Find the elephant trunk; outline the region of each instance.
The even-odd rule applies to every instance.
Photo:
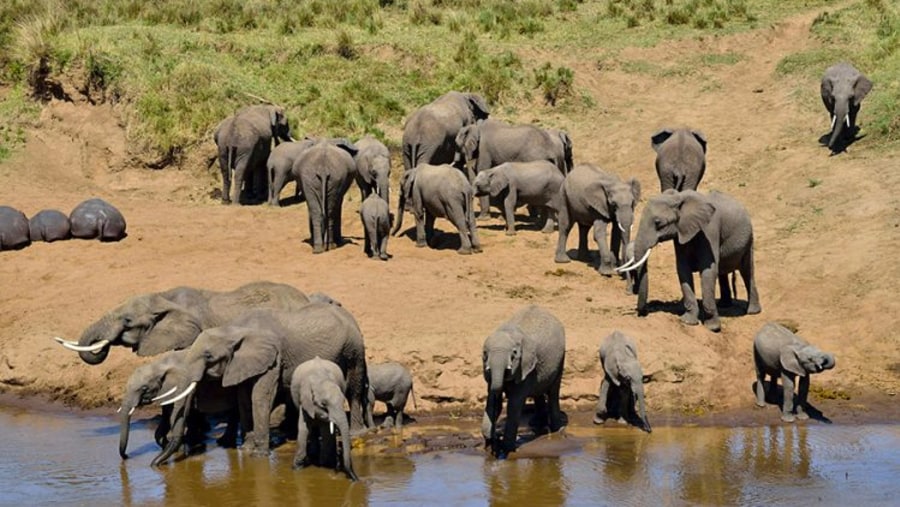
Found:
[[[155,467],[160,465],[175,453],[180,448],[184,441],[185,427],[193,397],[193,393],[190,393],[186,398],[178,401],[173,408],[171,414],[171,423],[170,427],[171,435],[166,446],[151,462],[151,466]]]
[[[120,432],[119,451],[120,457],[124,460],[128,457],[126,452],[129,438],[131,414],[134,408],[133,407],[123,403],[120,409]]]
[[[403,192],[401,187],[401,190],[396,217],[396,220],[394,226],[391,231],[391,235],[395,237],[400,229],[401,229],[403,220],[404,210],[406,202],[406,197],[405,192]]]
[[[637,310],[639,315],[645,315],[648,295],[648,265],[647,260],[652,249],[658,242],[655,223],[653,218],[650,213],[644,213],[634,242],[634,257],[629,260],[627,264],[632,264],[630,268],[635,273],[634,277],[633,288],[634,292],[638,295]]]
[[[644,397],[643,385],[640,376],[638,379],[632,381],[632,391],[635,397],[638,415],[642,423],[642,429],[648,433],[652,433],[652,429],[647,418]]]
[[[351,459],[351,452],[352,446],[350,436],[349,424],[343,410],[329,410],[329,419],[337,428],[340,433],[342,446],[342,461],[344,470],[350,480],[354,481],[358,481],[358,477],[353,469]]]
[[[105,340],[107,341],[106,345],[95,351],[80,351],[79,356],[84,362],[93,365],[101,364],[106,358],[110,349],[110,344],[118,339],[123,330],[122,324],[119,319],[111,315],[107,315],[87,328],[78,341],[78,345],[83,347],[93,345]]]
[[[831,354],[823,354],[823,366],[822,364],[823,371],[831,369],[835,367],[835,357]]]
[[[849,124],[849,98],[844,98],[836,97],[834,110],[832,119],[833,125],[828,147],[833,149],[843,130],[845,124]]]

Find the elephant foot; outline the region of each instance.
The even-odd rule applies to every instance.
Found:
[[[224,435],[215,441],[220,447],[227,448],[237,448],[237,439],[236,435]]]
[[[809,415],[807,413],[800,411],[798,411],[796,415],[796,419],[799,420],[807,420],[809,419]]]
[[[513,230],[506,230],[505,235],[508,236],[516,236],[516,232],[513,228]]]
[[[313,249],[312,253],[315,254],[320,254],[324,252],[325,250],[326,249],[322,246],[314,246]]]
[[[713,332],[721,332],[721,327],[720,320],[718,316],[712,318],[705,321],[704,324],[707,329]]]
[[[381,253],[378,257],[380,260],[385,261],[389,260],[389,255],[385,253]]]
[[[618,417],[620,418],[616,419],[616,422],[621,425],[626,425],[629,423],[623,418],[625,417]]]
[[[479,221],[486,221],[490,219],[491,217],[489,213],[480,213],[480,214],[476,216],[476,220]]]
[[[472,249],[474,253],[482,253],[483,251],[481,246],[480,245],[478,246],[473,245]]]
[[[554,259],[556,263],[570,263],[571,261],[567,254],[563,253],[564,254],[557,254]]]
[[[680,316],[680,320],[683,324],[687,325],[694,326],[699,324],[699,320],[697,316],[690,313],[685,313]]]
[[[293,462],[292,467],[294,470],[298,470],[306,467],[310,465],[309,461],[308,459],[304,457],[305,458],[295,458]]]
[[[615,274],[615,270],[613,266],[609,264],[604,263],[599,266],[597,270],[600,274],[607,277],[611,277]]]
[[[764,408],[766,407],[766,403],[763,401],[757,400],[755,403],[755,405],[759,408]]]
[[[753,304],[749,304],[746,313],[749,314],[759,314],[761,311],[761,306],[757,303],[751,303]]]
[[[796,418],[793,414],[783,414],[780,419],[784,422],[791,423],[795,422]]]
[[[423,248],[427,246],[427,242],[423,241],[417,241],[415,246],[418,248]]]
[[[593,419],[593,423],[599,425],[603,425],[606,421],[606,414],[602,414],[598,413],[594,415]]]
[[[250,448],[250,455],[254,457],[265,457],[269,456],[270,452],[267,445],[266,447],[255,445]]]
[[[462,247],[457,250],[457,254],[464,255],[471,255],[473,252],[471,247],[469,248],[464,248]]]

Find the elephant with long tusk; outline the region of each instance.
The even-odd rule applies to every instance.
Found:
[[[659,243],[671,240],[675,242],[676,268],[683,293],[684,312],[680,319],[686,324],[695,325],[699,323],[700,314],[697,298],[694,292],[693,273],[700,271],[703,309],[706,314],[705,326],[716,333],[721,329],[715,298],[715,289],[717,279],[722,292],[721,303],[725,305],[731,304],[731,293],[726,275],[739,270],[748,293],[747,314],[755,314],[761,311],[754,275],[753,254],[753,231],[749,213],[743,205],[727,194],[714,191],[706,195],[693,191],[668,190],[650,199],[644,209],[635,239],[633,256],[618,272],[636,272],[635,286],[638,293],[637,312],[646,315],[648,289],[647,262],[652,248]]]

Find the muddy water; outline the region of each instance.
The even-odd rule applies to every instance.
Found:
[[[294,472],[290,466],[294,446],[290,443],[278,448],[269,459],[252,458],[238,451],[221,449],[211,442],[207,452],[154,470],[147,465],[157,451],[152,439],[152,421],[138,417],[132,429],[129,461],[121,461],[117,452],[118,426],[113,418],[63,414],[0,406],[0,505],[44,505],[54,503],[70,505],[399,505],[693,505],[697,504],[792,505],[897,505],[900,494],[900,426],[791,425],[744,428],[657,428],[648,436],[636,430],[616,427],[570,429],[568,437],[545,437],[524,445],[510,460],[488,460],[479,449],[418,453],[354,450],[354,466],[362,481],[352,484],[334,471],[312,468]],[[428,435],[430,430],[410,426],[405,431]]]

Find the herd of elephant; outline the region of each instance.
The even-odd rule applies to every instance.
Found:
[[[102,241],[118,241],[126,237],[126,221],[119,210],[104,200],[97,198],[91,198],[77,205],[68,216],[59,210],[47,209],[39,211],[29,219],[23,212],[8,206],[0,206],[0,250],[18,250],[38,241],[51,242],[73,238],[88,239],[98,239]]]

